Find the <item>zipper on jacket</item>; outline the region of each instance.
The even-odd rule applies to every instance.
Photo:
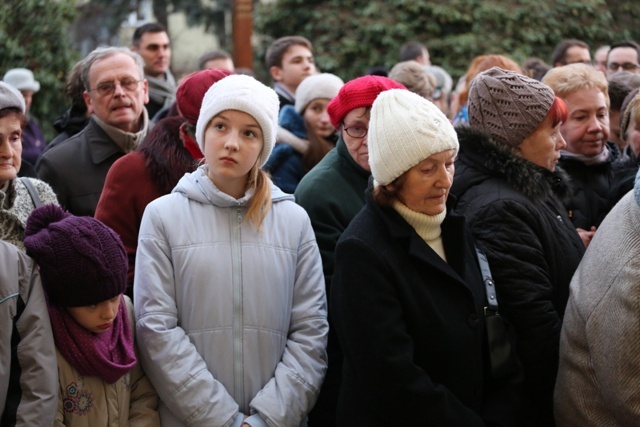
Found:
[[[236,207],[235,215],[232,214],[230,219],[231,239],[233,302],[233,322],[234,380],[235,384],[234,391],[234,398],[243,412],[249,408],[244,408],[244,402],[243,337],[244,326],[243,323],[243,300],[242,277],[241,246],[241,233],[242,213],[240,207]]]

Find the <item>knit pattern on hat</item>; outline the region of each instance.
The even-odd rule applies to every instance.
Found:
[[[377,96],[382,92],[391,89],[406,89],[403,85],[391,79],[381,76],[367,75],[352,80],[346,83],[328,105],[327,109],[332,125],[337,129],[344,118],[352,109],[363,107],[371,107]]]
[[[75,307],[93,305],[112,298],[124,292],[126,287],[128,263],[124,247],[118,235],[103,223],[91,217],[80,217],[72,215],[56,205],[44,205],[34,210],[27,220],[24,243],[28,255],[32,257],[40,267],[42,283],[50,302],[61,307]]]
[[[204,142],[204,133],[212,118],[225,110],[235,110],[247,113],[257,121],[262,131],[264,138],[264,145],[259,160],[261,168],[267,161],[275,144],[278,122],[279,102],[278,97],[274,90],[266,86],[251,76],[245,75],[231,75],[213,84],[205,94],[196,126],[196,139],[202,152],[205,153]]]
[[[555,96],[553,90],[548,86],[536,80],[512,71],[504,70],[498,67],[493,67],[475,77],[471,83],[468,100],[469,125],[489,134],[497,142],[512,146],[518,146],[530,135],[545,118],[554,102]]]
[[[295,109],[297,113],[301,114],[310,102],[316,99],[333,99],[338,93],[340,89],[344,84],[343,80],[339,77],[330,73],[323,73],[310,76],[304,79],[299,85],[295,93]]]
[[[23,95],[16,89],[12,86],[4,82],[0,82],[0,110],[7,108],[17,108],[24,113],[26,109],[26,107]]]
[[[381,185],[387,185],[423,160],[435,154],[451,149],[458,150],[459,146],[456,132],[448,119],[435,104],[416,94],[407,90],[396,89],[382,92],[372,105],[368,140],[369,152],[369,162],[374,179]]]
[[[179,113],[186,121],[193,125],[196,125],[200,111],[204,95],[213,84],[222,79],[234,73],[231,71],[220,69],[207,69],[192,73],[182,80],[176,92],[176,101]]]

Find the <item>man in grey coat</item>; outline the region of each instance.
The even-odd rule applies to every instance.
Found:
[[[112,164],[126,153],[133,151],[147,134],[149,120],[145,105],[149,101],[148,84],[143,73],[143,62],[139,55],[126,48],[116,47],[108,47],[95,49],[83,60],[82,71],[82,79],[85,87],[84,98],[88,109],[92,114],[90,121],[82,131],[44,153],[37,162],[36,168],[39,178],[49,183],[58,197],[60,204],[73,214],[93,216],[102,191],[107,173]]]

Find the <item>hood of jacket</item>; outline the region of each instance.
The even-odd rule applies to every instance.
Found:
[[[253,195],[253,190],[247,191],[243,197],[237,199],[223,192],[216,187],[207,175],[207,165],[202,165],[196,171],[184,175],[180,180],[172,192],[180,193],[192,200],[205,204],[211,204],[220,207],[227,207],[246,206]],[[275,203],[286,200],[296,201],[293,195],[285,193],[276,186],[271,183],[271,202]]]
[[[460,126],[456,128],[460,145],[456,167],[456,175],[454,181],[455,193],[459,198],[468,189],[486,180],[493,179],[505,180],[515,190],[536,201],[548,198],[550,191],[563,200],[571,196],[569,178],[565,171],[558,167],[552,172],[529,161],[513,153],[511,149],[493,140],[485,133],[467,126]]]

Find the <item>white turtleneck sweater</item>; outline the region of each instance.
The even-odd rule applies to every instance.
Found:
[[[440,214],[433,216],[414,211],[396,199],[391,205],[414,229],[421,238],[446,262],[447,262],[441,236],[441,225],[446,216],[446,209]]]

